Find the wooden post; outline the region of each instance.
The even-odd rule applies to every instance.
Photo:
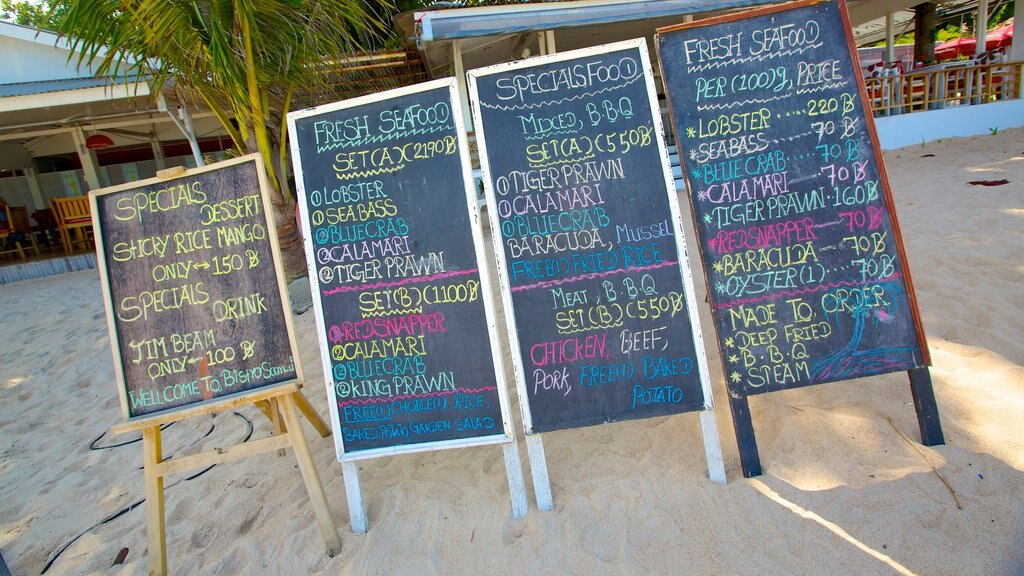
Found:
[[[254,406],[256,406],[264,415],[267,419],[272,421],[273,419],[270,412],[269,403],[265,401],[254,402]]]
[[[327,548],[327,553],[331,558],[341,552],[341,543],[335,528],[331,520],[324,490],[319,478],[295,410],[295,397],[300,393],[296,392],[291,394],[280,397],[278,403],[282,410],[289,439],[294,451],[316,517],[321,529]]]
[[[517,448],[517,443],[511,442],[502,444],[503,452],[510,494],[512,513],[513,518],[520,519],[526,515],[528,507],[525,488],[524,478]]]
[[[531,472],[538,509],[551,512],[554,508],[543,443],[540,434],[527,435],[526,439]]]
[[[910,379],[912,395],[917,415],[923,444],[927,446],[944,445],[944,439],[928,366],[908,371]]]
[[[297,406],[302,414],[306,417],[321,437],[327,437],[331,435],[331,428],[320,416],[301,392],[292,396]]]
[[[718,433],[717,423],[712,406],[708,408],[700,412],[700,420],[702,432],[702,438],[704,443],[709,476],[710,480],[721,485],[725,485],[727,481]]]
[[[294,397],[295,402],[301,413],[305,416],[320,435],[322,437],[330,436],[332,430],[320,416],[301,392]],[[255,403],[256,407],[273,423],[274,417],[272,414],[269,401],[260,401]]]
[[[280,403],[276,397],[268,401],[269,405],[269,413],[272,426],[272,433],[275,435],[279,435],[285,432],[280,406]],[[277,451],[278,456],[285,456],[285,449],[282,448]]]
[[[740,456],[743,475],[747,478],[758,476],[762,474],[761,466],[747,396],[730,392],[729,399]]]
[[[358,465],[352,461],[343,461],[342,465],[351,526],[354,533],[366,533],[367,529],[367,519],[363,502],[358,472]]]
[[[146,523],[149,559],[149,575],[154,576],[164,576],[167,572],[167,568],[163,482],[163,476],[158,468],[162,460],[161,433],[159,425],[143,428],[143,442],[144,476],[146,507]]]

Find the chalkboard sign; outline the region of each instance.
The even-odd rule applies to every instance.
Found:
[[[90,197],[99,265],[124,416],[128,419],[171,409],[185,407],[263,387],[302,381],[290,317],[283,304],[287,301],[270,204],[265,195],[264,170],[259,156],[252,155],[194,170],[184,171],[170,179],[154,178],[90,192]]]
[[[735,394],[753,394],[922,367],[929,361],[872,118],[866,114],[863,84],[850,37],[845,4],[828,1],[804,2],[658,30],[657,45],[678,148],[692,206],[728,385]]]
[[[703,345],[696,320],[692,285],[645,42],[637,40],[470,71],[469,77],[492,233],[499,264],[519,389],[527,434],[698,410],[710,405]]]
[[[483,259],[472,174],[454,80],[447,79],[289,114],[289,125],[317,323],[339,458],[351,459],[437,448],[512,441],[505,390],[495,376],[502,373],[487,276],[479,270]]]

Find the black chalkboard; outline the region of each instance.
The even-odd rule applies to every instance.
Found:
[[[692,207],[727,380],[733,393],[752,394],[917,368],[929,362],[872,118],[865,115],[863,84],[848,33],[845,4],[829,1],[799,3],[658,30],[657,46],[678,149]]]
[[[478,269],[483,256],[474,237],[477,216],[464,132],[452,80],[443,80],[294,113],[289,116],[293,152],[322,356],[332,405],[339,459],[447,446],[510,440],[504,389],[499,389],[495,374],[500,372],[487,282]]]
[[[510,323],[518,381],[527,433],[532,433],[698,410],[705,408],[705,362],[699,332],[693,325],[695,314],[690,277],[660,123],[654,113],[653,84],[645,42],[633,41],[469,72],[489,212]]]
[[[286,315],[283,277],[277,257],[276,234],[269,205],[262,192],[263,168],[258,156],[249,156],[182,173],[171,179],[154,178],[91,192],[93,224],[124,415],[128,419],[276,384],[300,381],[290,317]]]

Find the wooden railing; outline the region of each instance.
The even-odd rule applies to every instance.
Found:
[[[893,76],[871,77],[864,80],[874,116],[885,116],[920,111],[941,109],[947,107],[980,104],[1001,100],[1017,99],[1021,97],[1022,62],[1013,62],[973,65],[968,63],[952,62]]]

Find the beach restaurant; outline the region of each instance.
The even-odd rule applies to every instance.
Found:
[[[212,113],[179,94],[173,85],[158,87],[133,76],[95,77],[87,65],[75,70],[67,42],[53,34],[0,21],[0,47],[9,57],[0,72],[0,211],[0,256],[17,261],[47,251],[64,256],[85,252],[84,260],[69,265],[66,258],[49,265],[68,269],[92,265],[88,205],[83,196],[89,190],[152,177],[159,170],[175,166],[192,167],[225,157],[232,144]],[[456,76],[464,86],[467,69],[640,37],[652,42],[655,28],[774,3],[761,0],[574,0],[561,2],[513,3],[495,2],[467,9],[446,5],[396,15],[393,26],[407,42],[404,50],[363,54],[338,61],[336,89],[330,94],[309,94],[296,108],[347,98],[434,78]],[[981,134],[1024,124],[1021,78],[1024,46],[1012,42],[1012,28],[992,32],[984,43],[957,42],[955,49],[956,60],[915,68],[914,55],[894,44],[895,35],[911,26],[918,3],[912,0],[848,0],[848,10],[856,44],[886,41],[884,49],[862,50],[861,57],[868,94],[883,148],[895,148],[940,138]],[[953,2],[980,22],[988,20],[989,1]],[[0,282],[31,276],[24,270],[10,278],[0,273]],[[940,44],[937,55],[955,54]],[[470,118],[468,101],[464,100],[465,118]]]

